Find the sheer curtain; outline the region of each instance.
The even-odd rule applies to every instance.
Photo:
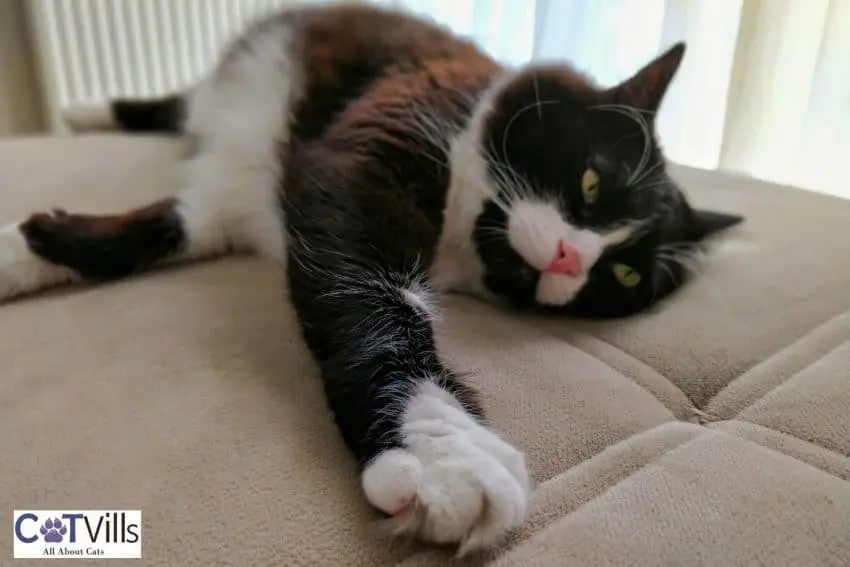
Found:
[[[400,5],[427,15],[476,40],[505,63],[516,64],[526,61],[568,59],[606,85],[622,80],[669,45],[682,39],[688,42],[688,53],[659,116],[659,134],[671,160],[701,168],[730,170],[765,179],[850,197],[850,185],[844,172],[850,159],[850,0],[374,0],[379,3]]]

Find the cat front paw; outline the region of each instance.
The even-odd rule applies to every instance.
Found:
[[[458,544],[458,555],[492,547],[524,522],[531,503],[531,485],[524,454],[467,413],[452,395],[433,384],[426,384],[411,398],[404,416],[403,434],[405,446],[385,451],[370,463],[362,475],[362,487],[371,504],[388,515],[391,528],[396,535],[411,535],[434,544]]]

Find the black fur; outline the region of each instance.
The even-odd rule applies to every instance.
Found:
[[[175,209],[178,203],[173,199],[167,199],[157,203],[119,215],[104,216],[73,214],[58,210],[51,214],[36,214],[21,225],[20,229],[32,251],[50,262],[70,268],[83,278],[94,280],[105,280],[123,277],[153,265],[180,252],[186,246],[186,235],[180,218]]]
[[[179,94],[158,99],[146,100],[136,100],[126,99],[114,100],[111,104],[113,116],[123,130],[132,133],[148,133],[152,132],[178,134],[182,132],[186,111],[184,98]]]
[[[291,297],[307,344],[319,364],[328,400],[340,431],[362,466],[384,451],[401,443],[400,418],[414,387],[430,380],[452,394],[469,414],[483,421],[484,413],[473,390],[436,354],[431,316],[407,302],[403,289],[428,290],[429,270],[442,226],[442,213],[451,176],[445,153],[448,136],[466,123],[480,94],[499,68],[473,46],[421,22],[389,12],[371,12],[364,19],[355,7],[339,25],[345,29],[327,29],[320,23],[303,50],[308,59],[305,96],[296,110],[292,143],[285,150],[285,174],[281,193],[287,224],[289,258],[287,274]],[[437,127],[430,130],[422,121],[425,112]],[[395,33],[375,35],[381,28]]]
[[[473,391],[440,360],[435,348],[431,313],[404,297],[404,289],[422,296],[428,295],[427,250],[432,247],[435,231],[423,214],[414,207],[395,202],[396,192],[381,183],[391,183],[394,174],[377,170],[368,177],[363,169],[347,173],[343,156],[331,163],[325,147],[298,155],[285,183],[296,188],[284,202],[290,241],[287,274],[291,296],[306,342],[319,364],[329,404],[343,437],[361,465],[365,465],[385,450],[402,445],[400,422],[407,401],[417,385],[430,380],[452,393],[471,415],[483,420],[483,412]],[[336,167],[315,167],[319,164],[337,163]]]

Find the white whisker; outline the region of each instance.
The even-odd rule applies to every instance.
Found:
[[[533,81],[533,85],[535,96],[537,111],[539,120],[542,122],[543,120],[540,95],[539,90],[538,78],[535,74]]]
[[[517,119],[527,111],[534,108],[538,109],[538,112],[542,112],[540,109],[543,105],[558,104],[562,102],[558,100],[539,101],[539,100],[518,110],[511,118],[508,122],[503,132],[502,145],[502,155],[506,160],[508,156],[507,147],[507,142],[509,138],[510,130]]]
[[[654,165],[646,169],[642,174],[637,177],[633,183],[633,185],[643,190],[665,183],[668,180],[664,179],[659,181],[654,184],[650,184],[641,186],[641,183],[645,180],[656,170],[663,165],[663,161],[660,159],[655,162]]]
[[[691,252],[678,251],[678,253],[661,251],[661,247],[658,248],[660,252],[655,255],[659,265],[669,273],[673,279],[673,274],[666,264],[668,263],[677,265],[684,270],[708,283],[706,288],[717,301],[718,305],[730,321],[734,321],[730,305],[718,290],[705,270],[705,268],[698,259],[698,256]],[[692,243],[676,243],[678,244],[687,245]],[[664,245],[670,250],[671,245]],[[674,277],[674,282],[682,283],[678,281]]]
[[[637,179],[640,179],[646,168],[651,157],[652,143],[652,135],[647,122],[643,115],[647,113],[631,106],[614,104],[608,104],[606,105],[598,105],[591,108],[593,110],[611,111],[630,118],[640,127],[644,140],[644,145],[642,154],[640,159],[638,165],[632,173],[627,182],[628,185],[634,185]]]

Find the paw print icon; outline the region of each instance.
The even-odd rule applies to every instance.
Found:
[[[67,526],[63,524],[59,518],[52,519],[48,518],[41,527],[39,531],[42,535],[45,542],[54,543],[60,543],[63,541],[63,537],[67,532]]]

